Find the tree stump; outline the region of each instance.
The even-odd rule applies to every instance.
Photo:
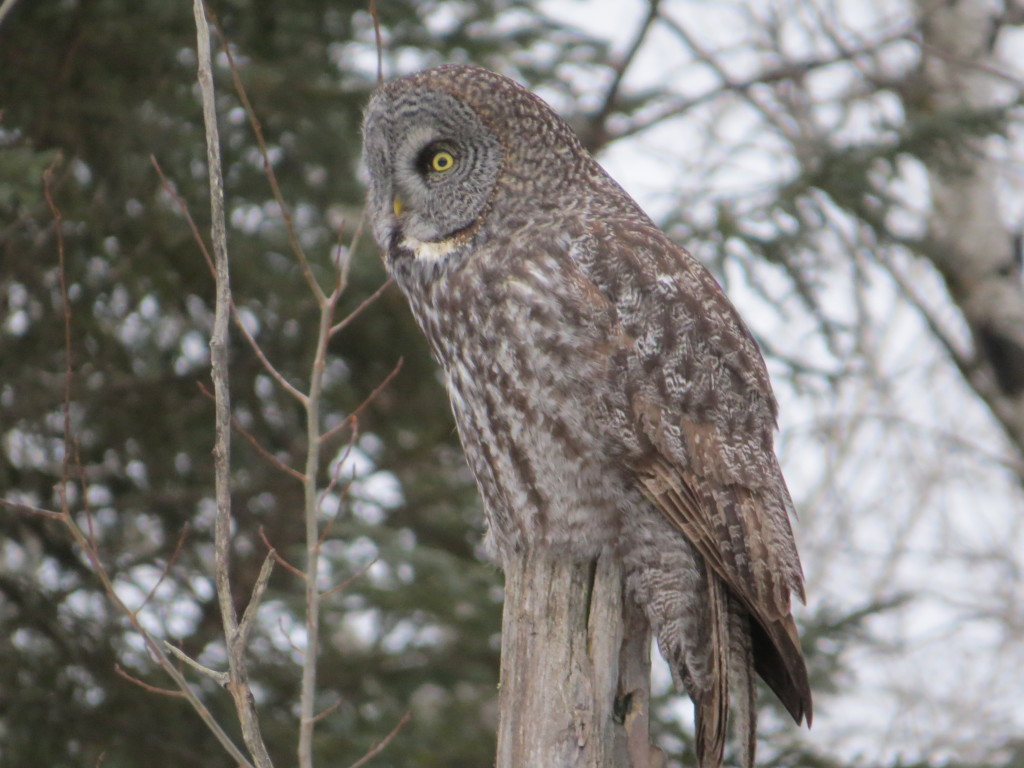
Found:
[[[542,549],[524,552],[515,561],[506,563],[501,662],[500,714],[496,768],[663,768],[664,756],[649,744],[650,658],[650,633],[646,620],[637,608],[624,599],[622,565],[607,551],[593,561],[575,562],[556,559]]]

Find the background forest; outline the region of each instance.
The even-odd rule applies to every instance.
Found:
[[[1024,248],[1024,6],[1017,0],[807,0],[576,2],[383,0],[379,5],[386,78],[450,60],[485,65],[532,86],[574,125],[589,148],[672,235],[712,268],[762,344],[782,407],[779,449],[801,516],[797,526],[810,602],[797,610],[817,694],[814,729],[800,734],[764,701],[762,758],[764,766],[1018,768],[1024,764]],[[224,644],[213,582],[213,403],[197,386],[208,383],[214,283],[185,217],[151,162],[152,155],[206,237],[210,213],[191,4],[166,0],[25,0],[0,4],[0,499],[0,638],[0,762],[4,767],[235,765],[184,701],[141,688],[169,684],[62,524],[11,506],[69,507],[91,535],[117,592],[149,631],[213,668],[224,664]],[[321,407],[324,430],[342,424],[402,361],[401,369],[324,452],[322,514],[332,519],[318,576],[326,587],[354,578],[322,601],[319,692],[315,752],[318,765],[352,765],[411,711],[411,718],[371,765],[477,767],[493,764],[502,577],[479,551],[481,513],[435,368],[403,302],[393,286],[351,320],[329,345]],[[330,284],[339,241],[348,244],[360,220],[359,124],[377,73],[373,23],[363,0],[216,0],[212,3],[261,126],[277,181],[317,280]],[[224,54],[215,58],[234,296],[243,322],[286,380],[301,386],[309,377],[319,311],[302,274]],[[302,579],[280,566],[271,579],[249,645],[250,675],[268,749],[277,765],[294,764],[300,661],[306,643]],[[235,602],[244,607],[268,547],[299,563],[304,541],[302,486],[239,435],[232,462]],[[235,332],[230,349],[234,417],[278,463],[302,467],[306,417]],[[692,723],[658,667],[658,734],[674,765],[692,765]],[[65,346],[56,220],[43,192],[46,169],[65,252],[73,377],[69,414],[79,468],[64,476]],[[371,242],[354,248],[339,319],[361,305],[386,279]],[[238,732],[230,698],[213,680],[184,671],[229,734]]]

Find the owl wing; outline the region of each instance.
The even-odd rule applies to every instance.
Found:
[[[791,592],[804,599],[802,573],[789,521],[792,504],[772,447],[777,408],[759,347],[713,277],[703,266],[654,227],[629,219],[590,223],[574,238],[570,256],[615,308],[620,332],[610,363],[615,392],[621,393],[632,431],[629,462],[643,492],[700,553],[708,567],[751,614],[751,637],[755,668],[798,722],[811,719],[811,699],[805,664],[790,609]]]

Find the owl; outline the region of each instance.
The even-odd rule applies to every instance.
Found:
[[[442,370],[460,438],[484,502],[488,548],[500,562],[532,547],[579,561],[611,550],[622,562],[625,596],[641,607],[675,677],[694,702],[700,768],[721,766],[730,699],[744,766],[752,766],[755,732],[753,671],[764,679],[797,723],[811,721],[811,692],[791,608],[791,595],[804,599],[803,577],[790,523],[793,506],[772,445],[778,409],[758,345],[711,274],[694,257],[667,237],[585,150],[568,125],[542,100],[508,78],[477,67],[448,65],[396,79],[373,93],[363,121],[364,161],[369,176],[368,215],[388,271],[405,296]]]

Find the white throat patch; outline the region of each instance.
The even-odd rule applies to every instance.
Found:
[[[420,241],[408,236],[403,242],[403,246],[413,251],[415,260],[425,262],[439,262],[455,250],[460,244],[456,238],[433,242]]]

